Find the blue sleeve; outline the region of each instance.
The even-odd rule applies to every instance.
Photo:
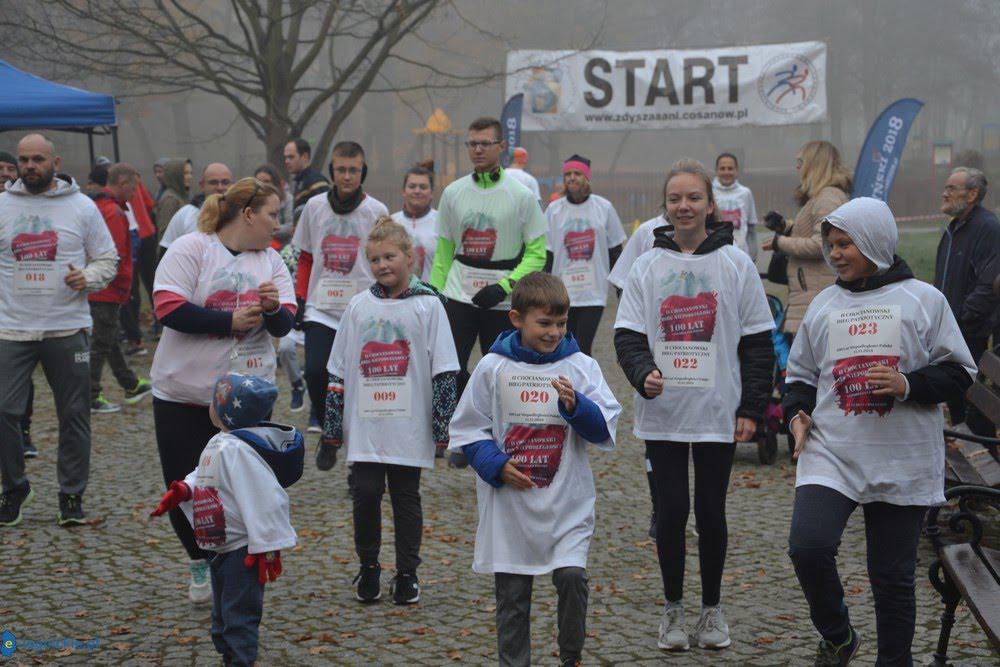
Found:
[[[295,316],[291,313],[289,309],[282,305],[275,314],[270,314],[264,313],[263,318],[265,328],[271,336],[279,338],[288,334],[291,330],[295,321]]]
[[[495,488],[500,488],[503,484],[500,475],[502,469],[511,456],[500,450],[493,440],[482,440],[463,446],[462,450],[471,466],[482,479]]]
[[[191,334],[212,334],[222,336],[230,336],[233,313],[208,309],[186,302],[160,319],[163,325],[180,332]]]
[[[575,390],[576,402],[576,411],[571,415],[566,412],[561,400],[558,404],[559,413],[580,436],[592,443],[603,443],[611,437],[603,414],[595,402]]]

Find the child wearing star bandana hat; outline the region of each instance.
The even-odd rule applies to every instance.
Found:
[[[289,502],[285,489],[298,480],[303,471],[304,449],[302,436],[294,427],[266,422],[278,393],[276,385],[258,376],[230,372],[216,382],[209,417],[221,431],[208,442],[195,469],[182,481],[173,481],[151,516],[159,516],[178,506],[192,524],[199,547],[216,553],[210,562],[213,596],[211,639],[227,665],[251,665],[256,660],[259,628],[263,610],[264,583],[275,580],[282,572],[280,550],[295,546],[297,539],[289,518]]]

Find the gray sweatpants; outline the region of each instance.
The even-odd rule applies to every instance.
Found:
[[[499,666],[504,667],[528,667],[531,663],[530,617],[532,589],[534,577],[530,575],[495,573],[496,618]],[[580,659],[585,639],[585,626],[588,595],[588,577],[585,569],[577,567],[566,567],[553,570],[552,579],[558,594],[557,618],[560,665]]]
[[[20,421],[28,406],[30,380],[35,367],[40,362],[53,393],[59,424],[57,476],[61,493],[82,494],[88,483],[91,441],[90,434],[90,342],[88,333],[82,330],[70,336],[27,342],[0,340],[0,422],[0,479],[4,492],[27,483],[21,436]]]
[[[303,382],[303,374],[299,363],[296,343],[290,337],[286,336],[279,339],[279,343],[277,355],[279,364],[284,368],[290,384],[294,386],[299,385]]]

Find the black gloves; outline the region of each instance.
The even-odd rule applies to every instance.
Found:
[[[302,327],[306,308],[306,304],[304,300],[296,296],[296,302],[297,306],[295,318],[293,325],[294,330],[302,330]]]
[[[770,230],[778,234],[784,234],[786,230],[786,220],[781,214],[775,211],[769,211],[764,217],[764,225]]]
[[[481,289],[472,299],[473,304],[483,309],[489,309],[499,304],[507,297],[507,293],[501,285],[497,284],[491,284]]]

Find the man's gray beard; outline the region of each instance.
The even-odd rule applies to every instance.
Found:
[[[48,190],[52,183],[55,177],[55,171],[52,169],[44,175],[42,180],[39,184],[35,185],[30,184],[26,179],[22,179],[26,190],[32,194],[39,194]]]
[[[958,204],[953,205],[948,205],[943,211],[947,216],[955,217],[962,214],[966,207]]]

